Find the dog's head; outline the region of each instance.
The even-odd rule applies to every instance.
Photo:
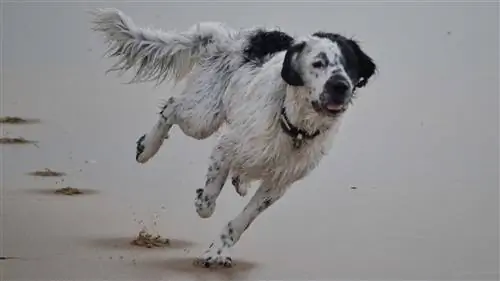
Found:
[[[318,32],[305,39],[298,41],[287,50],[282,67],[281,75],[284,81],[291,86],[306,87],[311,95],[307,98],[311,103],[312,107],[320,113],[331,115],[343,113],[353,98],[354,90],[365,86],[369,79],[376,72],[376,66],[372,59],[362,51],[358,43],[341,35],[330,33]]]

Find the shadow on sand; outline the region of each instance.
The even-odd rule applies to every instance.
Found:
[[[180,258],[172,258],[161,260],[149,260],[140,262],[135,266],[142,266],[159,269],[165,271],[165,276],[168,280],[168,272],[172,272],[172,275],[178,276],[179,275],[183,275],[190,280],[246,280],[251,271],[259,265],[255,263],[243,260],[233,260],[233,267],[229,268],[204,268],[196,266],[193,263],[195,259],[194,257],[182,257]]]
[[[93,247],[109,249],[124,250],[149,250],[149,251],[157,249],[159,250],[178,249],[185,249],[193,247],[195,243],[189,241],[168,237],[164,237],[169,239],[170,242],[168,246],[162,247],[155,247],[149,248],[132,245],[131,242],[136,238],[132,236],[130,237],[119,237],[97,238],[90,241],[90,242]]]
[[[50,196],[69,196],[69,197],[73,196],[77,196],[94,195],[99,193],[99,191],[91,189],[78,189],[81,193],[82,194],[69,195],[65,195],[56,193],[57,188],[53,188],[55,189],[27,189],[26,192],[34,194]]]

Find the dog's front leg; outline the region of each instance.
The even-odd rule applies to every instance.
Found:
[[[213,149],[210,159],[210,163],[206,177],[205,187],[196,190],[195,207],[198,214],[201,218],[207,218],[211,216],[215,210],[216,201],[227,179],[230,168],[227,159],[227,154],[225,151],[225,147],[222,141]]]
[[[287,186],[280,186],[274,185],[272,181],[264,181],[241,213],[236,218],[229,222],[219,235],[204,253],[203,255],[195,260],[195,264],[200,266],[207,267],[217,266],[232,267],[232,260],[229,254],[229,249],[235,245],[244,232],[257,217],[260,214],[280,198],[283,196]]]

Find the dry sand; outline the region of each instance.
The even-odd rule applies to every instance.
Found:
[[[38,141],[38,145],[1,145],[1,256],[8,258],[0,260],[1,280],[408,280],[498,280],[498,140],[498,4],[414,4],[377,3],[341,4],[138,4],[107,5],[122,9],[140,24],[181,30],[200,20],[216,20],[242,27],[259,24],[277,25],[288,31],[304,34],[321,28],[355,36],[380,65],[380,73],[361,94],[347,116],[332,151],[311,176],[295,185],[283,199],[255,221],[234,249],[235,268],[217,271],[193,268],[192,261],[219,232],[223,225],[242,209],[248,198],[240,198],[229,185],[222,193],[215,214],[209,221],[198,218],[193,207],[195,189],[202,185],[213,138],[203,141],[188,139],[176,128],[157,156],[145,165],[135,164],[135,140],[155,122],[158,101],[173,91],[167,84],[155,89],[152,84],[124,85],[127,79],[103,74],[112,61],[100,57],[105,49],[101,38],[89,31],[87,9],[95,6],[79,3],[3,3],[2,24],[2,116],[27,116],[43,120],[40,124],[2,126],[3,134],[19,136]],[[148,249],[129,244],[143,227],[154,228],[155,232],[170,240],[170,246]],[[32,177],[25,174],[43,167],[59,167],[67,173],[62,185],[59,178]],[[85,196],[59,196],[52,191],[66,186],[78,187],[85,191]]]

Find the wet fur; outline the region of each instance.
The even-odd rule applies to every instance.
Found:
[[[112,70],[122,72],[134,69],[136,76],[133,82],[171,80],[175,81],[186,80],[186,86],[180,95],[169,98],[163,106],[158,120],[151,130],[137,141],[137,161],[143,164],[157,153],[172,126],[177,125],[186,135],[200,140],[210,137],[217,131],[222,132],[211,154],[204,188],[196,189],[195,206],[200,217],[207,218],[214,213],[217,199],[227,179],[231,178],[238,194],[244,196],[252,182],[259,181],[260,185],[248,204],[240,214],[230,221],[197,262],[204,266],[222,265],[231,266],[232,261],[228,252],[256,217],[280,198],[293,183],[305,177],[316,167],[332,145],[332,140],[339,127],[343,115],[331,116],[320,114],[311,107],[311,102],[321,83],[312,81],[320,76],[318,70],[306,67],[299,58],[307,59],[308,53],[323,48],[330,56],[337,55],[337,68],[349,79],[353,89],[364,87],[377,68],[372,59],[364,53],[356,42],[337,34],[321,32],[302,38],[295,38],[281,31],[258,28],[236,30],[219,23],[200,23],[187,31],[178,33],[138,28],[123,12],[113,9],[95,11],[94,29],[104,34],[109,44],[109,55],[118,59]],[[291,137],[284,133],[280,125],[280,112],[283,107],[292,124],[308,132],[322,131],[317,137],[307,141],[298,149],[294,147]]]

